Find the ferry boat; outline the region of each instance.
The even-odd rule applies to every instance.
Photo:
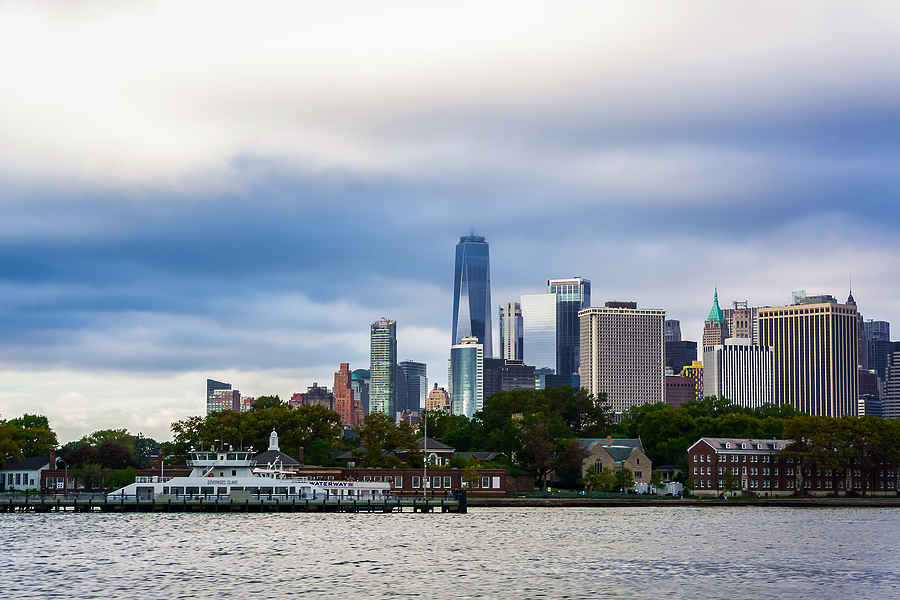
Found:
[[[107,500],[132,499],[142,502],[176,500],[180,501],[239,500],[270,501],[313,500],[325,502],[383,500],[390,496],[390,484],[385,482],[370,482],[310,479],[285,470],[278,457],[279,451],[277,434],[273,429],[270,439],[268,456],[275,452],[275,460],[263,465],[257,464],[256,455],[252,450],[237,450],[227,449],[191,451],[187,462],[192,470],[186,477],[144,477],[109,494]]]

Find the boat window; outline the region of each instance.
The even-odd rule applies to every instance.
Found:
[[[207,487],[205,486],[201,488],[201,494],[206,495],[211,495],[215,493],[213,487]]]
[[[245,489],[246,491],[251,493],[252,494],[258,494],[259,492],[259,488],[257,487],[246,487]]]
[[[276,487],[275,490],[275,494],[284,495],[288,494],[287,493],[287,488],[285,487]]]
[[[189,486],[185,488],[185,493],[188,495],[195,495],[199,494],[199,487],[198,487]]]
[[[220,487],[216,488],[216,494],[219,495],[224,495],[228,493],[228,488],[226,487]]]
[[[273,488],[271,487],[260,487],[259,489],[259,493],[262,494],[272,494],[273,492]]]
[[[231,472],[231,476],[233,477],[236,476],[236,470],[232,470]]]
[[[237,459],[237,454],[235,453],[231,453],[227,454],[227,460],[232,461],[238,460]]]
[[[378,482],[382,481],[382,477],[380,476],[374,476],[373,479],[373,481]]]
[[[174,495],[183,495],[184,493],[184,488],[182,487],[171,487],[171,493]]]
[[[295,495],[296,493],[296,487],[290,487],[290,493],[291,495]]]
[[[169,487],[163,487],[162,494],[169,494]]]
[[[243,487],[239,486],[234,486],[229,489],[233,492],[238,491],[243,491],[244,489]]]
[[[347,490],[347,495],[349,496],[353,496],[354,494],[354,490],[350,489]]]

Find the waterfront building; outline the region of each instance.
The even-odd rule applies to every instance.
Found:
[[[366,369],[356,369],[351,374],[351,387],[353,394],[353,412],[354,424],[357,425],[361,423],[368,412],[369,406],[369,393],[370,371]]]
[[[882,403],[883,417],[896,419],[900,417],[900,342],[894,342],[891,346],[887,359],[886,376],[883,390]]]
[[[699,496],[718,496],[723,493],[734,495],[780,496],[791,495],[795,492],[795,483],[801,467],[792,457],[785,457],[781,453],[793,440],[703,437],[690,446],[687,452],[689,475],[693,494]]]
[[[231,390],[233,386],[229,383],[221,382],[207,378],[207,392],[206,396],[207,404],[207,415],[222,409],[221,407],[222,398],[214,399],[214,397],[216,390]]]
[[[580,357],[579,353],[580,325],[578,314],[581,310],[589,307],[591,303],[591,281],[583,277],[576,276],[568,278],[551,279],[547,281],[548,293],[555,294],[557,314],[556,325],[557,340],[556,361],[556,375],[577,375]]]
[[[527,364],[534,366],[536,370],[549,369],[554,373],[557,366],[557,305],[556,294],[536,294],[522,295],[520,299],[523,323],[523,361]]]
[[[452,336],[451,345],[461,344],[464,337],[476,337],[484,347],[485,356],[492,357],[492,343],[490,275],[489,246],[484,237],[471,235],[461,237],[456,247],[453,308]]]
[[[510,301],[499,307],[499,320],[501,344],[501,358],[513,360],[523,360],[524,350],[524,340],[522,312],[520,303]]]
[[[334,399],[334,410],[340,415],[344,425],[354,425],[353,410],[353,392],[351,384],[351,372],[349,368],[349,363],[340,363],[338,371],[334,373],[333,395]]]
[[[698,358],[697,353],[697,343],[693,341],[665,341],[665,348],[666,366],[671,368],[674,374],[680,373],[684,366],[689,365]]]
[[[434,388],[430,391],[426,400],[426,411],[439,411],[450,412],[451,403],[449,394],[443,386],[439,388],[437,383],[435,383]]]
[[[704,367],[704,378],[703,389],[704,395],[727,399],[736,405],[748,408],[756,408],[766,404],[774,404],[774,351],[772,347],[753,345],[749,338],[730,338],[722,345],[704,347],[703,363]]]
[[[636,303],[609,302],[603,307],[590,307],[579,312],[581,323],[581,340],[580,379],[581,387],[597,398],[605,392],[613,412],[621,413],[634,406],[649,403],[663,402],[665,398],[665,380],[664,331],[665,311],[660,309],[636,309]]]
[[[679,320],[667,319],[665,322],[665,341],[667,344],[673,342],[680,342],[682,339],[682,335]]]
[[[732,308],[723,309],[723,314],[725,325],[725,337],[748,339],[756,346],[759,342],[759,330],[758,315],[759,311],[758,307],[749,306],[749,301],[735,301]]]
[[[484,345],[479,342],[477,337],[464,337],[460,344],[452,345],[448,368],[449,393],[451,400],[451,412],[455,415],[463,415],[471,419],[474,414],[482,409],[484,398]]]
[[[666,375],[665,380],[666,385],[665,402],[669,405],[675,408],[680,408],[686,404],[696,399],[695,383],[690,377],[679,375]]]
[[[702,361],[698,361],[694,360],[690,365],[683,367],[679,375],[689,378],[694,384],[695,400],[699,402],[704,397],[703,380],[703,372],[704,370]]]
[[[494,394],[501,391],[522,390],[535,390],[535,370],[533,366],[526,365],[520,360],[512,360],[484,358],[484,399],[490,398]]]
[[[808,303],[808,298],[795,296],[802,302],[789,306],[759,308],[760,345],[774,348],[774,396],[776,404],[789,404],[799,411],[809,415],[837,417],[856,414],[858,401],[857,318],[856,308],[851,305],[839,304],[835,301]],[[820,299],[826,296],[812,297]]]
[[[56,468],[55,452],[51,452],[50,456],[29,457],[19,460],[14,460],[6,462],[0,466],[0,491],[19,491],[43,489],[41,478],[43,472],[51,469],[51,464]]]
[[[712,306],[704,323],[702,342],[703,347],[709,346],[722,345],[726,337],[728,337],[728,327],[724,317],[724,313],[720,307],[718,300],[717,289],[715,289],[713,302]]]
[[[399,367],[405,379],[406,398],[404,404],[398,404],[395,410],[399,411],[405,409],[413,411],[418,411],[425,406],[426,399],[429,392],[427,378],[427,367],[425,363],[421,362],[407,360],[399,363]]]
[[[395,413],[394,404],[397,392],[396,386],[397,372],[397,350],[396,321],[383,318],[371,324],[370,331],[370,373],[369,396],[369,411],[385,413],[393,417]]]
[[[213,390],[207,401],[207,415],[227,410],[242,412],[241,394],[239,390],[235,390],[218,388]]]
[[[615,472],[624,469],[628,469],[632,471],[635,483],[650,483],[652,475],[652,462],[644,451],[640,438],[616,438],[609,437],[600,439],[586,438],[579,438],[578,443],[587,454],[582,463],[582,472],[586,475],[591,472],[601,472],[605,467]]]
[[[321,406],[330,410],[335,410],[335,397],[333,393],[329,391],[327,387],[319,387],[317,382],[313,382],[312,386],[308,387],[306,393],[300,394],[302,406]]]

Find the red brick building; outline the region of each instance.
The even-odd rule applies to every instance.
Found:
[[[835,470],[801,464],[798,458],[784,456],[781,451],[794,440],[723,438],[701,438],[688,449],[688,474],[693,485],[692,492],[699,496],[716,496],[723,493],[763,496],[791,495],[799,491],[814,495],[845,495],[850,491],[875,495],[896,495],[898,487],[898,469],[889,465],[879,469],[867,483],[861,469]],[[730,482],[735,489],[729,489]]]
[[[334,394],[334,409],[341,417],[343,423],[350,426],[355,425],[353,410],[353,395],[351,387],[351,373],[349,367],[349,363],[340,363],[339,371],[334,373],[333,396]]]
[[[678,375],[667,375],[665,378],[666,389],[665,390],[665,402],[675,408],[679,408],[685,404],[694,400],[696,396],[694,382],[690,377]]]

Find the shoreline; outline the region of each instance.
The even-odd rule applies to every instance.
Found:
[[[487,498],[469,497],[468,504],[469,509],[488,508],[567,508],[660,507],[707,507],[711,508],[730,507],[807,508],[900,508],[900,497],[847,498],[843,497],[831,498],[732,498],[727,500],[690,498],[686,499],[576,498]]]

